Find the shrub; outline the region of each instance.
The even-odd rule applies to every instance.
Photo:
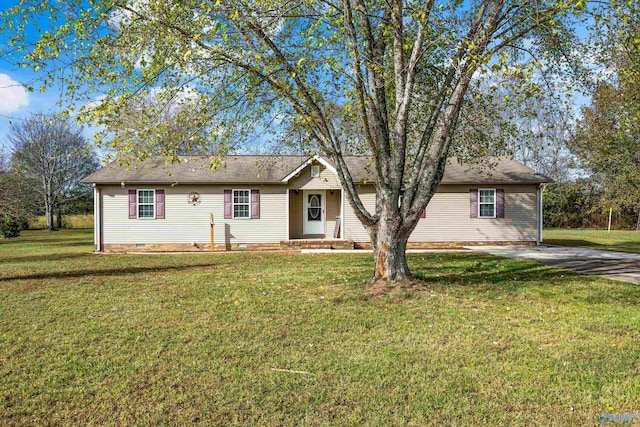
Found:
[[[0,233],[6,238],[14,238],[20,236],[21,227],[20,222],[16,218],[10,217],[3,217],[0,221]]]

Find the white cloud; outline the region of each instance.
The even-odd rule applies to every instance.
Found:
[[[11,79],[9,75],[0,73],[0,113],[6,114],[8,113],[12,113],[29,104],[29,96],[27,90],[19,83]]]

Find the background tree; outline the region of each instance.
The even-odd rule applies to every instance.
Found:
[[[535,170],[557,181],[566,181],[575,162],[575,157],[567,147],[567,143],[570,138],[575,126],[575,113],[571,105],[555,96],[550,95],[547,90],[529,98],[520,100],[518,105],[519,115],[515,122],[516,127],[515,136],[510,142],[508,146],[514,157]]]
[[[217,147],[207,144],[207,134],[219,131],[213,123],[203,128],[190,126],[189,117],[197,113],[192,110],[197,104],[198,93],[191,91],[181,92],[157,90],[150,93],[134,94],[123,110],[121,115],[113,118],[108,127],[111,143],[109,148],[120,153],[125,152],[134,159],[153,155],[172,157],[183,155],[193,155],[214,154]]]
[[[534,77],[529,73],[514,73],[506,76],[501,74],[492,76],[485,82],[478,81],[477,93],[482,95],[467,100],[468,106],[461,116],[454,140],[453,150],[457,153],[459,144],[464,148],[469,146],[473,148],[469,156],[477,158],[480,151],[487,155],[513,157],[536,171],[556,180],[567,181],[575,162],[575,156],[567,146],[577,120],[575,109],[569,101],[566,87],[562,88],[552,82],[544,81],[540,75]],[[520,80],[526,76],[526,83]]]
[[[30,195],[38,197],[45,212],[47,228],[52,231],[55,227],[54,218],[54,209],[58,208],[58,216],[63,205],[74,198],[80,197],[83,192],[76,191],[84,187],[84,193],[90,191],[89,187],[81,185],[80,180],[97,169],[98,162],[94,152],[89,147],[80,129],[68,125],[59,118],[37,115],[29,119],[11,124],[8,140],[12,145],[12,168],[27,188]]]
[[[576,44],[568,24],[585,7],[582,1],[522,1],[484,0],[469,2],[346,0],[335,2],[298,0],[288,1],[121,0],[46,2],[25,0],[5,14],[6,27],[16,22],[42,22],[41,14],[53,16],[52,27],[34,41],[18,29],[11,46],[29,51],[23,63],[36,69],[48,69],[46,84],[65,78],[65,99],[71,103],[84,102],[99,93],[102,101],[83,110],[82,119],[108,126],[128,110],[133,94],[152,93],[160,88],[177,93],[197,92],[189,117],[182,117],[193,129],[204,129],[213,122],[224,131],[209,134],[207,143],[219,143],[223,153],[246,141],[253,128],[267,129],[277,116],[282,127],[292,124],[304,129],[318,151],[334,163],[348,202],[370,235],[376,263],[374,279],[388,282],[412,278],[405,257],[406,243],[442,178],[464,102],[474,78],[481,78],[487,69],[510,71],[510,64],[527,62],[536,51],[544,52],[547,68],[553,65],[555,53],[569,52]],[[348,118],[356,121],[372,163],[376,194],[375,210],[369,212],[361,201],[344,158],[348,142],[335,124]],[[112,135],[109,141],[114,147],[127,146]],[[458,151],[470,153],[473,147],[461,144]]]
[[[4,146],[0,146],[0,234],[8,238],[17,237],[27,221],[29,214],[29,210],[23,197],[24,191],[23,185],[17,174],[11,171],[9,158]]]
[[[592,174],[592,179],[603,187],[604,203],[621,211],[630,210],[640,215],[640,123],[637,117],[639,106],[640,92],[637,83],[621,82],[619,88],[603,81],[597,89],[590,107],[586,107],[583,111],[584,118],[580,124],[574,138],[570,141],[570,147],[579,157],[582,163]]]
[[[570,141],[569,147],[579,158],[582,164],[592,175],[592,180],[603,188],[602,206],[612,207],[621,213],[634,212],[637,217],[637,224],[640,224],[640,84],[640,3],[612,1],[613,7],[598,22],[606,29],[595,34],[600,35],[598,57],[599,65],[604,69],[603,78],[596,84],[591,104],[583,109],[583,117],[574,136]]]
[[[587,228],[606,227],[607,223],[608,213],[601,205],[602,197],[602,187],[589,178],[578,178],[571,180],[562,180],[549,184],[543,199],[544,207],[544,227],[561,228]]]

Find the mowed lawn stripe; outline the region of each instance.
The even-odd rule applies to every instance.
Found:
[[[628,230],[614,230],[610,232],[606,230],[584,229],[556,229],[544,229],[544,244],[567,246],[582,247],[624,252],[636,253],[640,253],[640,232]]]

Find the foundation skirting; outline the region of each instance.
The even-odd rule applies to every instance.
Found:
[[[467,246],[492,246],[517,245],[536,246],[536,241],[468,241],[466,242],[409,242],[407,245],[407,249],[461,249]],[[371,242],[354,242],[354,249],[371,249]]]
[[[251,243],[215,244],[214,251],[263,251],[286,250],[317,249],[333,249],[337,250],[360,249],[371,249],[371,242],[354,242],[350,240],[301,239],[279,241],[278,243]],[[103,253],[148,252],[211,252],[211,245],[203,243],[190,243],[186,244],[172,243],[160,244],[155,243],[151,244],[103,244]],[[466,246],[487,246],[518,245],[535,246],[536,242],[532,241],[469,241],[465,242],[409,242],[406,249],[460,249]]]

